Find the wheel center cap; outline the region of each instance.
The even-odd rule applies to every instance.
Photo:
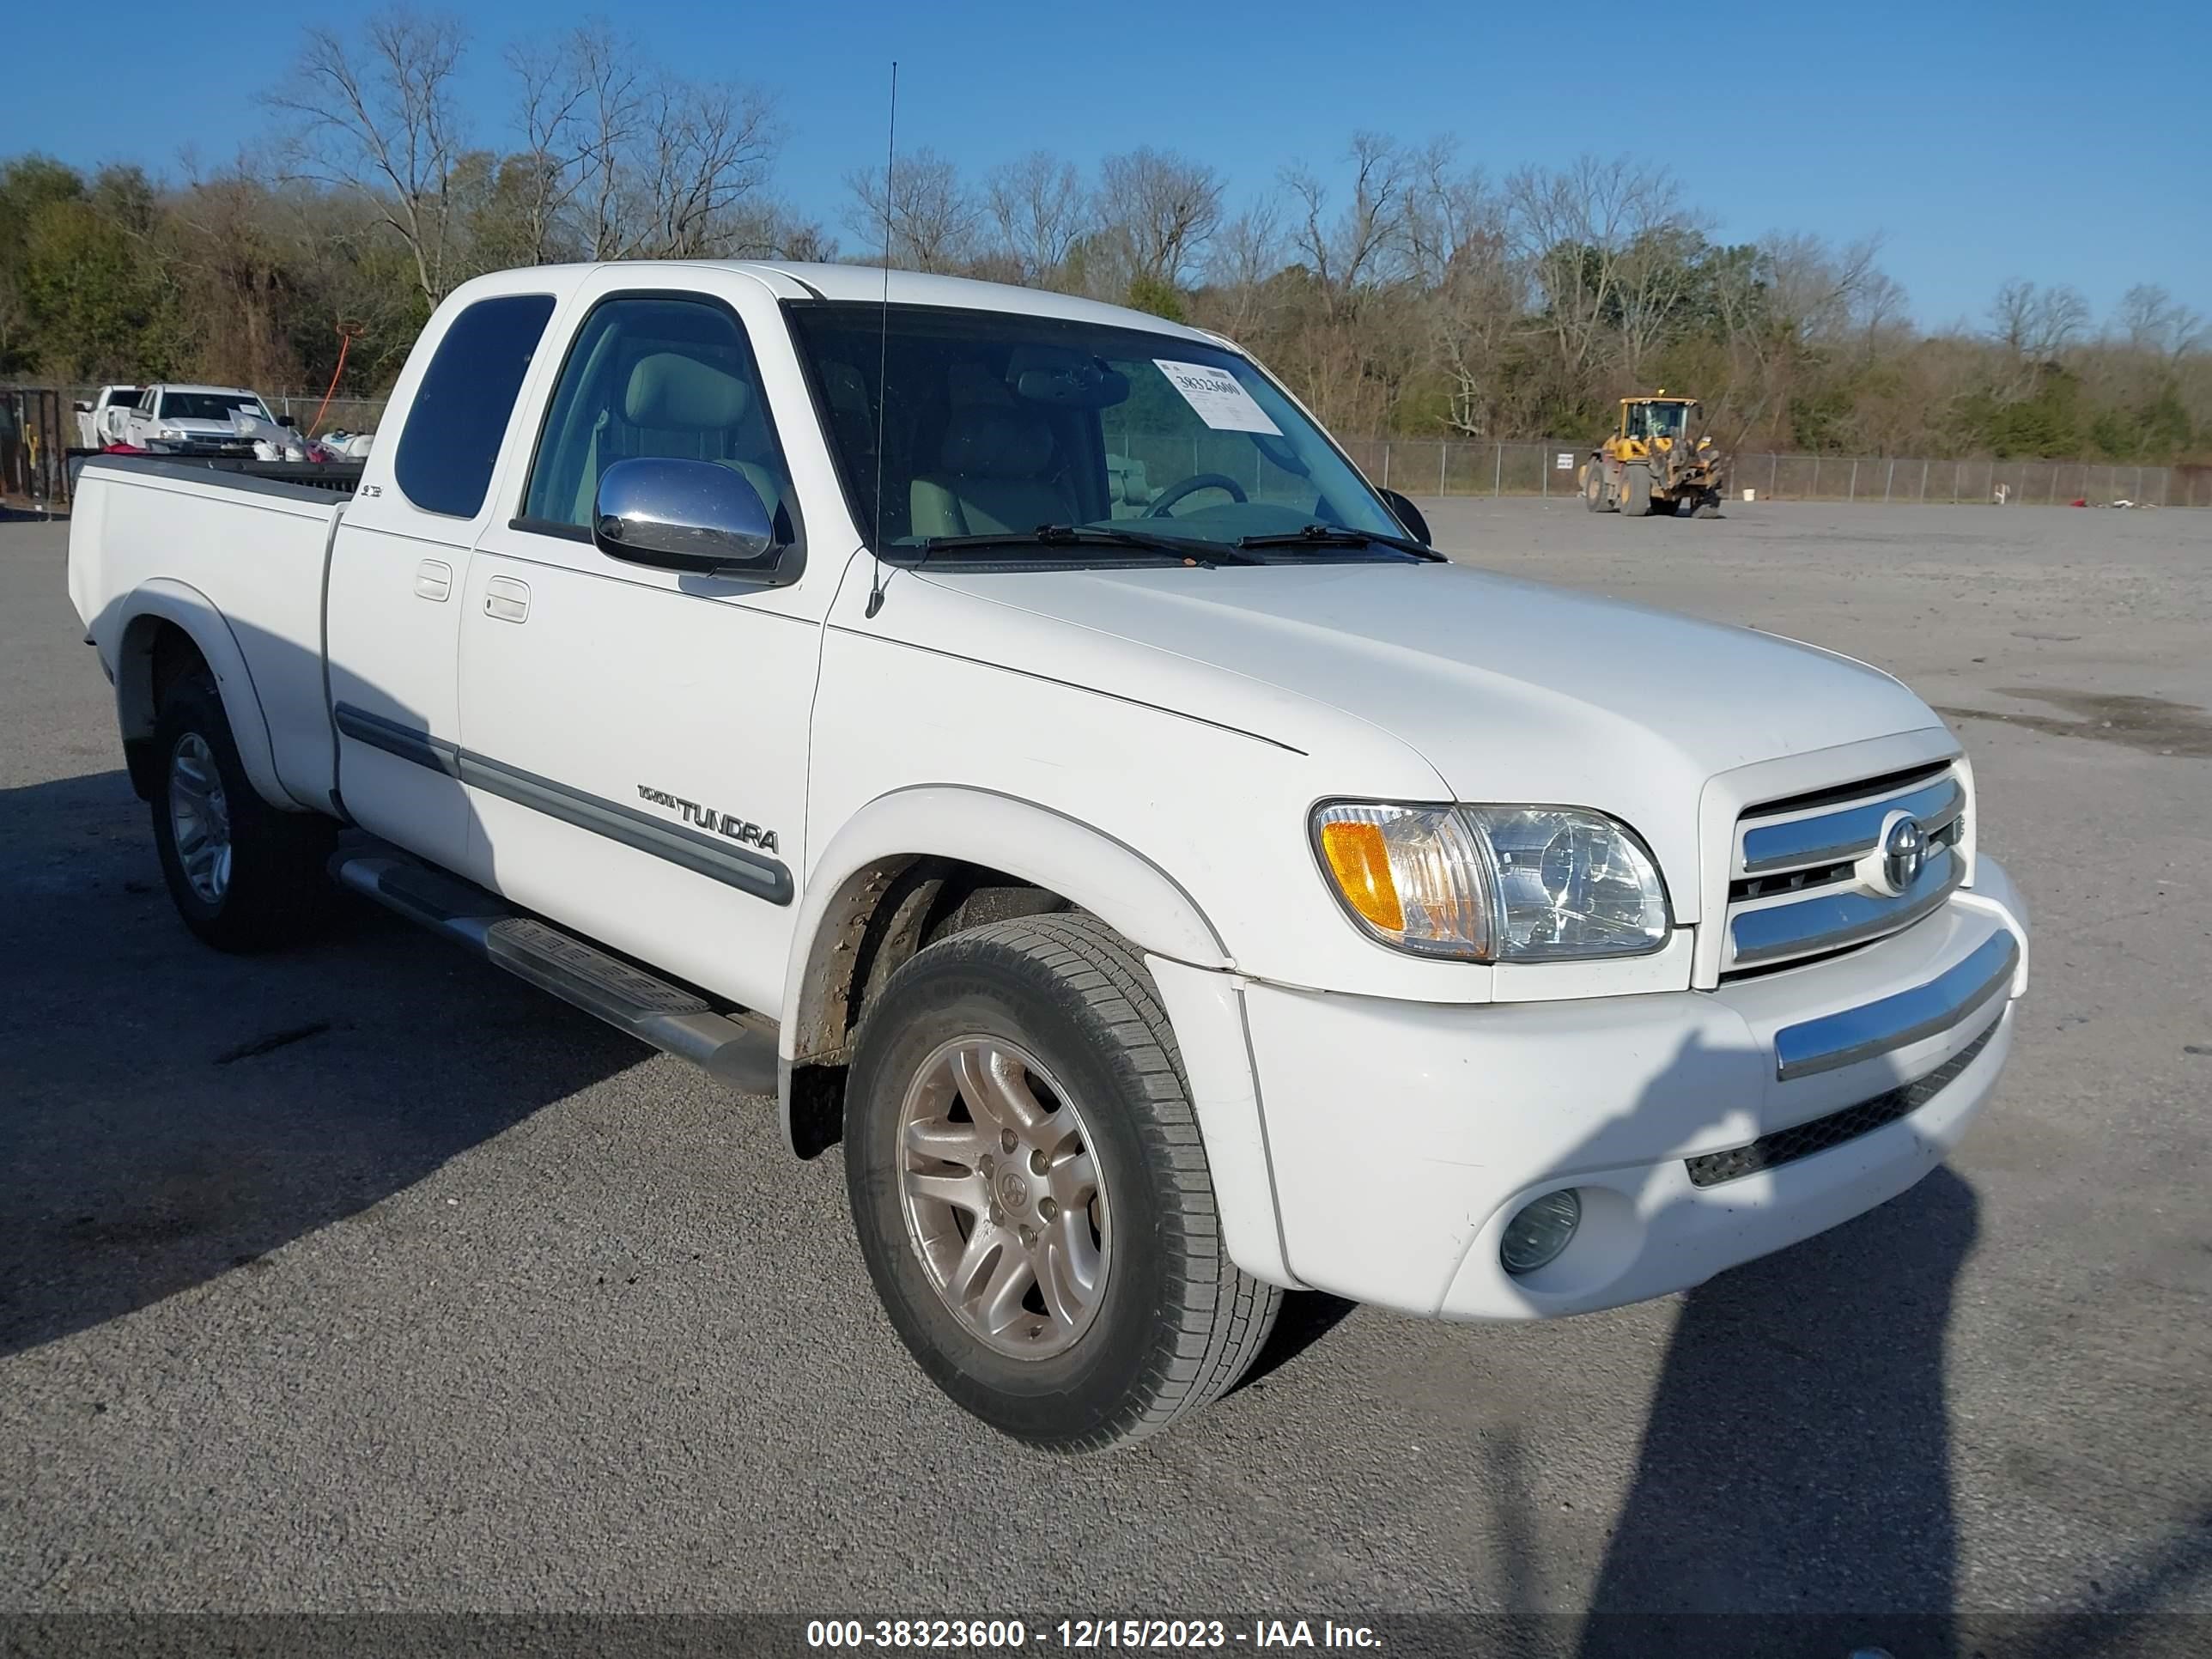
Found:
[[[1009,1211],[1024,1209],[1028,1206],[1029,1194],[1027,1182],[1018,1173],[1008,1170],[1000,1175],[997,1184],[1001,1205]]]

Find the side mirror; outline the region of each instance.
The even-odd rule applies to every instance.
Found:
[[[1381,492],[1401,525],[1409,534],[1425,546],[1433,546],[1431,532],[1424,515],[1411,500],[1401,492],[1386,489]]]
[[[275,418],[277,425],[289,428],[296,428],[295,418],[289,414],[279,414]]]
[[[767,507],[750,482],[734,469],[702,461],[665,458],[636,458],[616,462],[603,472],[595,493],[592,531],[594,545],[608,557],[643,565],[710,574],[767,574],[775,568],[773,529]]]

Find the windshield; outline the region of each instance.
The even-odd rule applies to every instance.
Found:
[[[876,523],[877,477],[883,479],[879,546],[887,552],[951,538],[1027,533],[1043,525],[1111,527],[1232,546],[1245,538],[1286,535],[1315,523],[1398,538],[1403,529],[1349,463],[1256,368],[1238,354],[1198,340],[1092,324],[971,310],[892,306],[868,303],[810,303],[788,307],[796,339],[817,387],[832,446],[860,525]],[[1312,550],[1286,550],[1282,556],[1316,557]]]
[[[1682,404],[1665,403],[1650,403],[1632,406],[1630,435],[1636,437],[1666,438],[1670,440],[1682,434],[1690,406]]]
[[[239,409],[266,419],[266,413],[255,395],[245,392],[221,393],[174,392],[165,394],[160,412],[164,419],[211,421],[229,423],[233,411]]]

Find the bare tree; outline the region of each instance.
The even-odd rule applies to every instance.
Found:
[[[2121,301],[2116,318],[2118,331],[2134,348],[2154,355],[2169,364],[2176,363],[2200,342],[2203,335],[2203,320],[2197,313],[2174,301],[2163,287],[2139,283],[2129,289]]]
[[[290,79],[268,99],[271,106],[294,118],[291,154],[299,175],[359,192],[376,204],[378,216],[407,246],[424,302],[434,307],[453,285],[450,270],[455,204],[451,186],[463,145],[453,82],[466,45],[465,32],[454,19],[398,11],[371,18],[356,33],[311,26]]]
[[[1602,161],[1585,155],[1564,170],[1523,169],[1508,179],[1504,194],[1517,252],[1531,270],[1542,297],[1544,323],[1553,337],[1559,364],[1571,381],[1587,388],[1603,373],[1609,339],[1635,265],[1653,237],[1687,228],[1676,183],[1666,171],[1626,159]]]
[[[1340,211],[1331,210],[1331,190],[1320,178],[1302,166],[1285,170],[1283,180],[1295,204],[1297,221],[1291,233],[1294,248],[1320,283],[1329,321],[1344,321],[1355,313],[1365,292],[1400,274],[1408,185],[1413,172],[1411,160],[1392,139],[1364,131],[1354,135],[1346,158],[1353,169],[1348,200]]]
[[[525,224],[538,247],[550,249],[559,225],[578,251],[597,260],[618,258],[640,238],[633,223],[632,159],[644,126],[647,103],[637,47],[596,20],[578,27],[550,46],[519,45],[507,56],[519,89],[515,120],[526,140],[525,156],[532,173]]]
[[[565,51],[520,42],[510,47],[506,58],[518,87],[514,120],[526,142],[519,162],[527,172],[521,209],[521,233],[532,263],[544,263],[552,258],[556,222],[576,188],[575,159],[570,152],[586,89]]]
[[[1492,436],[1512,424],[1504,375],[1523,325],[1528,301],[1525,265],[1514,256],[1505,205],[1479,167],[1460,169],[1451,141],[1441,139],[1416,159],[1417,177],[1404,220],[1407,259],[1427,302],[1423,308],[1435,362],[1449,380],[1446,426],[1469,435]]]
[[[1084,233],[1088,206],[1086,193],[1073,165],[1041,149],[994,169],[986,180],[985,201],[1020,282],[1039,286],[1054,286],[1065,270],[1076,241]]]
[[[971,255],[983,210],[961,179],[956,164],[926,147],[896,159],[888,176],[871,170],[848,173],[845,182],[853,199],[847,219],[860,246],[882,251],[887,236],[892,265],[935,273],[960,270]]]
[[[1107,159],[1102,163],[1097,210],[1104,241],[1123,268],[1120,273],[1128,283],[1146,283],[1178,290],[1187,288],[1194,268],[1221,222],[1224,182],[1212,167],[1172,153],[1146,147]]]
[[[618,257],[692,258],[716,251],[729,216],[764,185],[778,140],[772,100],[763,93],[725,84],[695,84],[669,76],[650,87],[642,98],[635,227]]]
[[[2035,364],[2056,361],[2087,328],[2090,314],[2087,301],[2076,289],[2063,285],[2039,289],[2032,283],[2016,279],[2002,283],[1989,310],[1994,336],[2017,359]]]
[[[1212,239],[1205,276],[1207,324],[1236,338],[1245,339],[1262,330],[1274,308],[1270,300],[1272,281],[1282,266],[1282,246],[1278,204],[1264,199],[1222,227]]]

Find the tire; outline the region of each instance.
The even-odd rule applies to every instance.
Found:
[[[927,948],[894,972],[865,1015],[848,1085],[845,1136],[848,1182],[861,1250],[890,1322],[921,1368],[955,1403],[1008,1436],[1056,1453],[1090,1453],[1135,1443],[1228,1390],[1249,1367],[1275,1321],[1282,1292],[1240,1272],[1224,1253],[1208,1167],[1170,1027],[1137,951],[1096,918],[1057,913],[992,923]],[[1084,1238],[1091,1245],[1090,1291],[1075,1266]],[[1079,1209],[1048,1210],[1055,1193],[1079,1204],[1086,1189],[1097,1195]],[[1017,1121],[1034,1126],[1006,1150]],[[1064,1288],[1047,1302],[1045,1273]]]
[[[1638,465],[1630,465],[1624,469],[1620,510],[1625,515],[1633,517],[1650,516],[1654,507],[1651,475],[1646,468]]]
[[[1594,459],[1584,469],[1585,474],[1583,493],[1586,510],[1593,514],[1601,513],[1611,509],[1606,499],[1602,463]]]
[[[324,869],[335,839],[336,823],[316,815],[280,811],[265,804],[246,777],[214,681],[204,670],[180,677],[164,691],[156,718],[152,818],[161,866],[173,901],[187,927],[205,943],[225,951],[252,952],[295,942],[313,932],[329,915],[334,894]]]

